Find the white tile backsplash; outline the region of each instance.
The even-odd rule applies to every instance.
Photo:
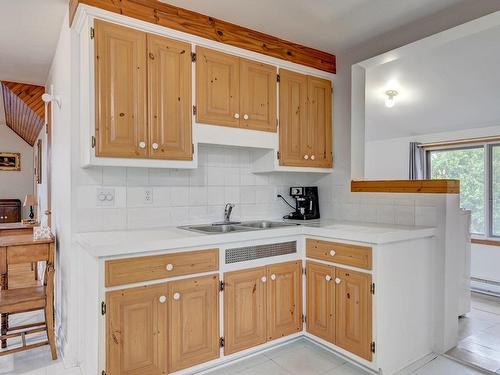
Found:
[[[292,210],[275,196],[278,192],[291,201],[288,195],[290,185],[302,186],[317,185],[321,175],[300,173],[255,174],[251,172],[253,156],[251,149],[208,146],[200,146],[198,150],[199,168],[192,170],[129,168],[110,167],[79,169],[77,176],[78,222],[77,231],[90,231],[143,228],[180,225],[218,221],[222,220],[225,203],[234,203],[233,218],[241,220],[272,218],[279,218]],[[116,189],[115,206],[102,208],[95,206],[96,189],[103,187]],[[145,188],[153,191],[153,199],[151,203],[144,203]]]

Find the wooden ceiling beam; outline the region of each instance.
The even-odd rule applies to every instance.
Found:
[[[84,4],[145,21],[201,37],[284,60],[314,68],[331,73],[336,73],[336,59],[335,55],[285,40],[192,11],[164,3],[157,0],[71,0],[69,4],[71,25],[79,4]]]

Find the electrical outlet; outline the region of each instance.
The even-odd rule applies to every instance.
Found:
[[[103,207],[113,207],[115,204],[115,189],[113,188],[98,188],[96,191],[96,206]]]
[[[153,193],[152,189],[144,189],[144,204],[152,204],[153,202]]]

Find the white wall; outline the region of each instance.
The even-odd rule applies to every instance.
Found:
[[[421,135],[411,137],[397,138],[373,141],[365,143],[365,178],[369,180],[394,179],[408,179],[409,149],[409,143],[414,141],[424,143],[442,141],[448,141],[478,137],[495,136],[500,135],[500,126],[492,126],[490,127],[478,128],[458,131],[454,131]]]
[[[12,152],[21,153],[21,171],[0,171],[0,199],[19,199],[22,205],[27,194],[33,194],[34,181],[33,154],[33,148],[7,126],[7,125],[0,123],[0,152]],[[22,212],[22,218],[27,218],[29,213],[29,207],[23,207]]]
[[[471,276],[477,278],[496,282],[500,282],[500,248],[497,246],[491,246],[479,244],[471,244]]]

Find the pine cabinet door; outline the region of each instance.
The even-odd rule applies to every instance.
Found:
[[[277,71],[275,66],[265,64],[244,59],[240,59],[240,127],[250,129],[264,131],[276,132],[276,111],[277,89]]]
[[[196,101],[197,111],[196,118],[198,123],[204,123],[224,126],[239,127],[240,123],[239,102],[240,81],[239,74],[239,58],[235,56],[230,55],[197,46],[196,51],[197,56],[196,67]]]
[[[327,265],[311,262],[307,262],[307,269],[306,273],[307,277],[307,331],[312,334],[333,343],[335,342],[335,268]]]
[[[166,296],[167,290],[166,284],[156,285],[110,292],[106,293],[107,309],[107,375],[155,375],[167,373],[167,350],[166,346],[167,338],[167,300]]]
[[[220,353],[219,342],[219,278],[217,274],[208,276],[192,278],[168,283],[169,311],[169,372],[173,372],[218,358]]]
[[[336,268],[336,341],[336,345],[345,349],[350,352],[370,361],[372,360],[371,344],[372,340],[372,296],[370,292],[371,275],[344,269]]]
[[[148,95],[149,133],[148,151],[151,158],[158,159],[183,160],[192,160],[191,92],[191,45],[189,44],[154,35],[148,33],[147,37],[148,57]]]
[[[307,102],[307,91],[308,87],[306,75],[280,69],[279,100],[279,135],[280,165],[289,166],[308,166],[310,161],[308,154],[309,150],[306,142],[308,133],[307,132],[308,121],[307,114],[308,107]]]
[[[267,266],[268,289],[267,314],[268,327],[267,332],[269,341],[298,332],[302,330],[302,261],[291,262]]]
[[[224,352],[226,355],[265,343],[266,341],[266,315],[267,275],[265,266],[246,270],[224,273],[224,335],[225,343]]]
[[[309,159],[309,166],[328,168],[333,166],[332,157],[332,89],[331,83],[329,80],[308,76],[308,113],[307,138],[303,141],[307,143]]]
[[[146,79],[146,33],[98,20],[95,20],[95,81],[96,107],[96,156],[108,157],[143,158],[147,156],[147,150],[146,143],[148,139],[147,130]]]

